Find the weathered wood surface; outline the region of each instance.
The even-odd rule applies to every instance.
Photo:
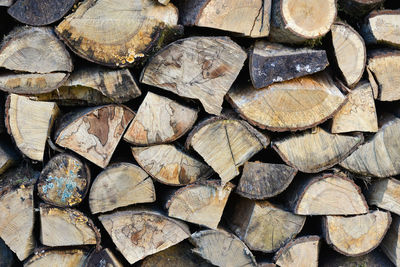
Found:
[[[166,97],[160,96],[149,91],[139,108],[134,119],[124,135],[124,140],[135,145],[149,145],[167,143],[174,141],[183,135],[192,128],[197,118],[197,110],[191,108],[181,104]]]
[[[369,205],[374,205],[382,209],[387,210],[400,216],[400,181],[394,178],[386,178],[384,179],[378,179],[373,181],[368,187],[366,195],[367,200]]]
[[[319,262],[320,238],[319,236],[304,236],[293,241],[289,243],[284,247],[279,250],[275,255],[274,259],[275,259],[277,265],[281,267],[290,267],[294,266],[303,267],[317,267]]]
[[[362,134],[346,135],[332,134],[320,127],[315,128],[298,133],[293,133],[287,137],[276,140],[272,142],[272,146],[279,154],[284,161],[289,165],[305,173],[316,173],[327,169],[337,164],[347,157],[351,153],[363,142],[363,138]]]
[[[249,58],[249,63],[250,75],[253,86],[257,89],[271,85],[272,83],[290,80],[296,78],[312,74],[324,70],[329,64],[325,50],[320,50],[304,48],[294,48],[274,43],[270,43],[263,40],[256,41]]]
[[[11,249],[6,245],[4,241],[0,238],[0,266],[5,267],[10,267],[15,266],[15,261],[13,253]]]
[[[161,5],[151,0],[86,0],[71,14],[64,19],[56,28],[56,32],[72,50],[80,56],[90,61],[100,64],[110,66],[118,66],[122,67],[139,62],[153,52],[153,50],[158,50],[169,37],[181,29],[177,26],[178,16],[178,9],[171,3],[166,6]]]
[[[165,5],[169,5],[167,4],[171,1],[169,0],[158,0],[159,3]]]
[[[94,181],[91,187],[89,198],[90,209],[93,214],[110,211],[117,208],[139,203],[143,203],[154,202],[156,199],[156,194],[153,182],[150,176],[139,167],[130,163],[121,162],[111,165],[99,174]]]
[[[24,267],[36,267],[51,266],[74,267],[84,267],[89,254],[89,252],[85,249],[64,249],[52,250],[48,250],[42,251],[34,255],[25,263],[24,262]]]
[[[400,217],[396,215],[392,215],[392,222],[388,231],[380,246],[383,251],[386,255],[396,266],[400,266]]]
[[[124,266],[112,252],[107,248],[106,248],[99,251],[93,251],[90,255],[85,266],[88,267],[122,267]]]
[[[249,83],[239,83],[231,89],[227,95],[227,99],[231,104],[246,120],[260,128],[276,131],[292,131],[301,130],[313,127],[329,119],[344,103],[346,98],[335,85],[330,77],[327,73],[322,73],[295,79],[280,83],[276,83],[264,88],[257,90]]]
[[[74,111],[65,115],[61,118],[62,123],[58,127],[55,136],[56,143],[73,151],[84,157],[104,169],[108,164],[114,151],[127,127],[135,114],[128,108],[124,106],[110,105],[104,106],[89,108],[79,111]]]
[[[336,253],[325,254],[323,258],[322,256],[319,263],[321,267],[339,267],[337,266],[348,267],[364,266],[373,267],[383,267],[381,266],[390,267],[394,267],[390,260],[383,254],[380,249],[376,249],[365,255],[361,256],[351,257],[346,256]]]
[[[0,0],[0,6],[4,6],[8,7],[12,5],[14,1],[15,0]]]
[[[361,18],[368,14],[371,11],[376,8],[378,8],[383,4],[385,0],[338,0],[338,6],[339,6],[341,10],[350,15],[359,18]]]
[[[143,83],[158,87],[176,94],[180,96],[199,100],[203,106],[206,112],[217,115],[221,113],[222,107],[221,107],[224,97],[239,73],[247,56],[240,46],[235,43],[228,37],[192,37],[176,41],[170,44],[157,53],[149,62],[142,72],[140,80]]]
[[[135,159],[141,167],[155,179],[160,182],[165,184],[178,186],[179,185],[184,185],[208,178],[212,173],[211,168],[201,161],[180,149],[174,145],[170,144],[166,144],[162,145],[158,145],[146,147],[132,147],[132,153]]]

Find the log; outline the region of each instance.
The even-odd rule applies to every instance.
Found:
[[[167,4],[171,1],[169,0],[158,0],[159,3],[165,5],[169,5]]]
[[[55,134],[56,143],[61,146],[69,149],[77,153],[102,168],[105,168],[108,164],[114,151],[127,127],[135,114],[128,108],[124,106],[110,105],[88,108],[78,111],[74,111],[63,116]]]
[[[274,258],[277,265],[282,267],[299,266],[317,267],[319,260],[320,240],[320,236],[304,236],[297,239],[293,241],[288,243],[285,247],[281,248],[275,255]]]
[[[260,128],[275,131],[295,131],[310,128],[322,123],[334,115],[334,114],[345,102],[346,98],[335,85],[328,74],[322,73],[295,79],[280,83],[275,83],[267,87],[257,90],[253,86],[248,83],[239,83],[231,89],[227,95],[227,99],[230,103],[240,114],[244,118],[252,124]]]
[[[400,181],[394,178],[386,178],[384,179],[380,179],[374,180],[368,188],[366,195],[367,200],[369,205],[374,205],[382,209],[387,210],[400,216]]]
[[[386,212],[377,210],[364,215],[359,215],[350,217],[336,216],[326,216],[323,223],[325,238],[328,244],[332,246],[336,251],[347,256],[360,256],[368,253],[378,247],[390,226],[391,220],[390,212]]]
[[[368,14],[369,13],[374,9],[379,7],[383,4],[385,0],[338,0],[338,6],[339,6],[341,10],[350,15],[357,18],[361,18]]]
[[[243,198],[239,198],[235,203],[233,209],[229,213],[227,221],[229,226],[240,239],[244,241],[249,248],[253,251],[260,251],[266,253],[274,252],[291,240],[302,230],[306,217],[293,214],[285,210],[278,206],[274,205],[267,201],[256,201]]]
[[[166,97],[160,96],[149,91],[139,108],[134,119],[124,135],[124,140],[135,145],[142,145],[147,146],[157,144],[168,143],[174,141],[184,135],[187,131],[191,129],[197,118],[197,110],[191,108],[181,104]]]
[[[106,214],[100,215],[99,219],[111,237],[114,243],[129,263],[132,264],[148,256],[168,248],[182,241],[190,236],[190,232],[187,225],[179,221],[170,218],[152,210],[136,208],[131,208],[123,211],[116,211]]]
[[[348,267],[358,266],[379,267],[384,266],[391,267],[395,267],[386,256],[381,252],[376,249],[365,255],[356,257],[350,257],[342,255],[337,253],[329,255],[324,255],[324,257],[320,259],[320,267],[335,267],[339,266]]]
[[[108,248],[106,248],[99,251],[93,251],[90,255],[87,261],[86,266],[87,267],[100,267],[104,266],[109,267],[123,267],[123,265]]]
[[[145,203],[154,202],[156,199],[156,194],[153,182],[149,175],[136,165],[130,163],[122,162],[110,166],[101,172],[94,181],[91,187],[89,198],[90,209],[93,214],[110,211],[117,208],[139,203]]]
[[[93,222],[84,214],[78,210],[67,208],[57,208],[49,205],[41,204],[40,207],[40,240],[43,245],[54,247],[55,246],[67,246],[90,245],[95,245],[100,243],[100,235],[99,230],[95,227]]]
[[[47,25],[55,22],[61,19],[74,5],[76,1],[74,0],[39,0],[41,1],[33,0],[17,0],[8,10],[8,14],[21,23],[30,25],[39,26]]]
[[[205,226],[216,230],[220,221],[229,196],[234,187],[232,183],[228,183],[224,186],[221,186],[219,181],[213,180],[209,180],[205,182],[188,185],[170,193],[167,197],[166,208],[168,211],[168,216],[189,222]]]
[[[238,168],[259,151],[268,146],[270,139],[259,132],[244,121],[231,119],[220,117],[213,117],[198,124],[189,135],[186,141],[186,148],[191,147],[202,156],[206,163],[212,167],[219,175],[223,185],[239,174]]]
[[[263,162],[246,162],[244,165],[241,178],[235,192],[240,195],[247,198],[261,200],[275,196],[284,191],[290,184],[297,173],[297,170],[287,165],[281,164],[261,163]]]
[[[391,262],[397,266],[399,266],[400,262],[400,256],[399,258],[400,252],[400,231],[399,233],[400,227],[400,217],[396,215],[392,215],[392,223],[380,246],[382,250],[390,260]]]
[[[308,40],[318,38],[324,36],[330,29],[336,17],[336,0],[330,0],[326,1],[322,0],[308,0],[304,1],[300,4],[295,0],[278,0],[273,2],[271,10],[271,23],[269,39],[274,42],[300,44]]]
[[[86,266],[85,263],[88,257],[89,253],[86,249],[76,249],[70,248],[72,249],[59,249],[55,250],[51,249],[47,250],[43,250],[38,253],[33,255],[24,265],[24,267],[33,267],[52,266],[75,267],[82,267]]]
[[[0,175],[2,174],[18,162],[19,158],[19,156],[13,147],[12,147],[6,142],[2,140],[0,142]]]
[[[140,62],[154,52],[160,49],[168,40],[181,31],[181,27],[177,26],[178,16],[178,9],[171,3],[166,6],[162,6],[151,0],[116,0],[108,1],[86,0],[71,14],[64,19],[55,29],[59,37],[76,53],[80,56],[88,60],[99,64],[113,67],[117,66],[121,67],[128,66]]]
[[[255,41],[255,44],[250,54],[249,59],[250,78],[254,87],[258,89],[268,86],[276,82],[285,81],[315,73],[324,70],[329,64],[325,50],[320,50],[305,48],[294,48],[278,44],[267,42],[263,40]]]
[[[316,127],[316,128],[287,136],[288,137],[281,138],[272,142],[272,146],[279,154],[282,159],[289,165],[305,173],[316,173],[327,169],[337,164],[343,160],[354,151],[363,142],[363,138],[362,134],[357,133],[353,135],[348,135],[332,134],[320,127]]]
[[[235,1],[223,0],[224,1],[214,0],[209,1],[201,0],[186,0],[182,2],[180,9],[180,17],[184,26],[194,26],[205,27],[223,30],[241,34],[241,35],[249,37],[265,37],[269,35],[270,19],[271,0],[252,1],[240,0]]]
[[[11,267],[16,265],[14,258],[14,256],[12,250],[6,245],[4,241],[0,238],[0,266],[5,267]]]
[[[0,0],[0,6],[3,6],[8,7],[12,5],[14,1],[15,0]]]
[[[41,199],[50,204],[60,207],[70,207],[78,205],[85,197],[88,191],[91,179],[90,171],[87,165],[78,158],[70,154],[62,153],[51,158],[42,171],[37,184],[38,195]]]
[[[359,83],[354,89],[350,91],[347,97],[349,101],[333,116],[332,120],[331,133],[344,133],[357,131],[366,132],[378,132],[378,123],[374,99],[373,92],[370,84],[364,81]]]
[[[24,155],[33,160],[39,161],[43,161],[44,152],[47,140],[49,136],[55,119],[59,113],[59,108],[54,102],[38,102],[30,100],[28,97],[21,96],[14,94],[10,94],[7,99],[5,107],[5,122],[8,134],[12,136],[14,142],[18,148]]]
[[[208,178],[212,173],[211,168],[199,160],[175,146],[176,145],[166,144],[164,145],[158,145],[147,147],[132,147],[132,153],[135,159],[144,170],[156,180],[164,184],[175,186],[184,185]]]
[[[143,83],[161,88],[165,90],[170,91],[180,96],[199,100],[207,113],[218,115],[221,113],[223,100],[224,96],[227,92],[238,75],[247,56],[240,46],[227,37],[191,37],[185,39],[179,40],[167,46],[157,53],[149,62],[142,72],[140,80]]]
[[[3,40],[0,52],[0,67],[1,67],[11,70],[34,73],[68,72],[71,72],[73,68],[72,62],[68,52],[63,44],[55,35],[52,29],[48,27],[20,27],[22,28],[17,28],[6,36]],[[37,64],[39,59],[41,64]]]
[[[333,57],[343,80],[347,86],[354,87],[359,82],[363,75],[365,69],[367,57],[365,44],[363,38],[349,25],[341,22],[337,22],[332,25],[331,30],[333,53]]]
[[[192,251],[214,265],[221,266],[247,266],[258,266],[252,253],[241,240],[234,235],[224,230],[202,230],[192,234],[189,240],[195,247]]]

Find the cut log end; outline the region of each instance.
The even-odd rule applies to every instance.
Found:
[[[306,236],[297,239],[289,243],[284,247],[278,251],[274,257],[277,265],[283,267],[300,266],[304,266],[317,267],[319,261],[320,239],[318,236]]]

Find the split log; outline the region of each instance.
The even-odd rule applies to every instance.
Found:
[[[376,111],[374,98],[373,93],[371,86],[368,82],[360,82],[354,89],[350,91],[347,97],[348,101],[334,116],[332,120],[331,133],[343,133],[356,131],[367,132],[378,132],[378,124]]]
[[[108,248],[106,248],[99,251],[93,251],[90,255],[85,266],[88,267],[123,267],[123,265],[114,255]]]
[[[139,108],[136,115],[124,136],[124,140],[135,145],[149,145],[165,143],[174,141],[186,133],[190,129],[191,129],[197,118],[197,111],[193,109],[178,103],[168,98],[148,92],[145,98]]]
[[[336,0],[308,0],[304,1],[300,4],[295,0],[278,0],[273,2],[271,10],[271,25],[269,39],[274,42],[289,43],[299,44],[311,39],[315,39],[324,36],[330,29],[336,17]]]
[[[58,116],[59,112],[58,106],[54,103],[50,102],[38,102],[30,100],[28,97],[21,96],[14,94],[10,94],[7,99],[5,110],[5,122],[8,133],[12,136],[15,143],[19,150],[30,159],[39,161],[43,161],[45,146],[55,119]]]
[[[110,105],[90,108],[88,108],[70,113],[65,115],[61,118],[61,123],[58,128],[55,135],[56,143],[73,151],[99,166],[105,168],[108,164],[114,151],[127,127],[135,114],[128,108],[124,106]]]
[[[117,208],[139,203],[145,203],[154,202],[156,199],[156,194],[153,182],[146,172],[134,164],[122,162],[122,163],[113,164],[99,174],[94,181],[91,187],[89,198],[90,209],[93,214],[110,211]]]
[[[234,187],[232,183],[228,183],[224,186],[221,186],[219,181],[208,181],[201,183],[188,185],[175,191],[168,195],[168,200],[166,204],[166,208],[168,211],[168,216],[215,229],[217,228],[229,196]]]
[[[162,6],[151,0],[116,0],[108,1],[86,0],[70,15],[65,18],[56,28],[56,32],[72,50],[80,56],[90,61],[100,64],[113,67],[117,66],[124,67],[139,62],[155,51],[159,50],[166,41],[182,29],[177,25],[178,17],[178,9],[171,3],[166,6]]]
[[[48,246],[66,246],[89,245],[99,244],[100,240],[100,234],[98,230],[90,219],[80,211],[68,208],[58,208],[48,205],[40,204],[40,222],[41,226],[40,230],[40,239],[42,244]]]
[[[363,141],[363,137],[362,134],[347,135],[332,134],[320,127],[317,127],[311,130],[308,130],[285,137],[272,142],[272,146],[279,154],[284,161],[289,165],[305,173],[316,173],[327,169],[339,163],[355,150]]]
[[[114,243],[130,264],[132,264],[150,255],[166,249],[182,241],[190,236],[190,232],[187,225],[179,221],[170,218],[155,211],[137,208],[131,208],[124,211],[117,211],[99,216],[100,220],[112,239]]]
[[[390,260],[397,266],[399,266],[400,262],[400,217],[396,215],[392,215],[392,223],[387,233],[380,246],[383,251]]]
[[[8,7],[12,5],[14,1],[15,0],[0,0],[0,6],[4,6]]]
[[[358,256],[366,254],[378,247],[390,226],[391,220],[390,213],[377,210],[365,215],[359,215],[350,217],[336,216],[328,216],[324,217],[323,227],[324,227],[325,238],[328,244],[332,246],[338,252],[347,256]]]
[[[141,167],[155,179],[164,184],[175,186],[184,185],[207,178],[213,173],[210,167],[188,154],[179,149],[176,146],[169,144],[164,145],[158,145],[147,147],[132,147],[132,153],[135,159]]]
[[[85,263],[88,257],[89,253],[86,249],[63,249],[61,250],[43,250],[38,253],[33,255],[24,265],[24,267],[33,267],[52,266],[75,267],[82,267],[86,266]]]
[[[60,19],[72,8],[76,1],[77,0],[39,0],[41,1],[33,0],[17,0],[8,10],[8,14],[21,23],[30,25],[39,26],[47,25],[55,22]]]
[[[283,267],[299,266],[300,267],[317,267],[319,260],[320,240],[320,236],[304,236],[293,241],[289,243],[284,247],[282,248],[276,253],[274,258],[278,266]]]
[[[297,170],[283,164],[276,164],[257,162],[245,162],[240,180],[235,192],[240,195],[247,198],[260,200],[272,197],[277,195],[284,191],[290,184],[297,173]]]
[[[268,36],[270,28],[270,18],[271,0],[248,1],[244,0],[231,1],[227,0],[213,0],[209,1],[199,0],[184,0],[180,8],[180,18],[185,26],[194,26],[213,28],[238,33],[250,37],[264,37]]]
[[[159,3],[165,5],[169,5],[167,4],[171,1],[169,0],[158,0]]]
[[[381,267],[383,266],[392,267],[394,266],[386,256],[382,252],[376,249],[365,255],[356,257],[350,257],[346,256],[336,253],[324,254],[324,257],[321,258],[319,263],[321,267],[336,267],[340,266],[345,267],[366,266],[371,267]]]
[[[71,72],[73,68],[72,62],[68,52],[60,40],[55,35],[52,29],[48,27],[22,27],[13,31],[4,38],[0,52],[0,67],[6,68],[12,70],[35,73],[67,72]],[[38,64],[38,60],[40,60],[40,64]]]
[[[88,191],[91,179],[89,167],[78,158],[69,154],[63,153],[55,156],[49,160],[49,161],[43,169],[37,184],[38,194],[41,199],[50,204],[61,207],[70,207],[75,206],[82,202]]]
[[[227,221],[230,227],[240,239],[241,238],[251,250],[260,251],[266,253],[274,252],[291,240],[300,232],[304,225],[306,217],[293,214],[285,210],[266,201],[256,201],[243,198],[239,198],[236,202],[233,208],[229,213]]]
[[[377,133],[373,137],[368,140],[344,160],[339,165],[353,172],[362,175],[366,175],[378,177],[387,177],[400,174],[400,144],[399,140],[400,136],[400,119],[390,115],[386,115],[379,121],[382,125]]]
[[[16,164],[19,159],[19,156],[15,150],[7,143],[3,141],[0,141],[0,174],[2,174],[8,169],[12,166]]]
[[[295,48],[267,42],[263,40],[259,41],[256,41],[253,49],[250,55],[249,60],[250,75],[253,86],[257,89],[271,85],[272,83],[285,81],[311,74],[324,70],[329,64],[325,50],[319,50],[304,48]]]
[[[322,73],[295,79],[280,83],[276,83],[264,88],[257,90],[249,83],[241,83],[231,89],[227,95],[227,99],[231,104],[241,115],[244,118],[257,127],[274,131],[291,131],[302,130],[313,127],[329,119],[344,103],[346,99],[345,97],[336,86],[328,74]]]
[[[0,266],[5,267],[11,267],[16,265],[12,251],[4,242],[0,237]]]
[[[196,99],[200,100],[206,112],[217,115],[221,113],[224,96],[229,89],[239,73],[247,56],[240,46],[227,37],[192,37],[177,41],[167,46],[157,53],[149,62],[142,72],[140,80],[143,83],[161,88],[165,90],[170,91],[184,97]]]
[[[343,23],[337,22],[332,25],[331,29],[333,52],[333,57],[335,60],[339,71],[344,81],[347,86],[352,87],[358,83],[362,77],[365,69],[367,56],[365,44],[363,39],[350,25]]]
[[[338,0],[338,5],[342,11],[352,16],[354,16],[358,18],[362,18],[363,17],[369,13],[374,9],[377,8],[382,5],[385,0]]]
[[[400,216],[400,181],[394,178],[387,178],[385,179],[374,180],[371,185],[368,186],[368,190],[366,194],[366,197],[369,205],[374,205],[379,208],[387,210],[396,214]]]
[[[230,266],[244,266],[248,267],[253,266],[253,267],[257,266],[254,256],[242,241],[234,235],[223,230],[203,230],[192,234],[189,240],[195,247],[192,251],[214,265],[227,267]]]
[[[189,135],[186,141],[186,148],[190,146],[203,157],[203,159],[220,175],[223,185],[239,174],[238,168],[259,151],[268,146],[270,139],[259,132],[244,121],[231,119],[225,119],[221,117],[213,117],[204,121],[196,126]]]

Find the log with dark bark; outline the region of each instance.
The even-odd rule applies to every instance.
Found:
[[[386,179],[381,179],[373,181],[368,187],[366,195],[367,200],[369,205],[374,205],[382,209],[387,210],[400,216],[400,181],[394,178],[384,178]]]
[[[24,267],[33,267],[52,266],[75,267],[84,267],[90,252],[86,249],[76,249],[72,248],[70,249],[49,249],[43,250],[38,253],[33,255],[24,265]]]
[[[317,267],[319,260],[320,240],[320,236],[304,236],[293,241],[289,243],[275,254],[274,258],[278,266],[285,267],[297,266],[301,267],[305,266],[310,267]]]
[[[349,15],[350,15],[357,18],[361,18],[366,15],[371,11],[376,8],[381,7],[385,0],[338,0],[338,5],[342,11],[343,11]]]
[[[387,233],[380,246],[383,251],[386,255],[396,266],[400,266],[400,217],[397,215],[393,215],[392,218],[392,223]]]
[[[88,267],[104,267],[102,266],[111,267],[123,267],[123,265],[113,253],[107,248],[106,248],[99,251],[93,251],[90,255],[85,266]]]

